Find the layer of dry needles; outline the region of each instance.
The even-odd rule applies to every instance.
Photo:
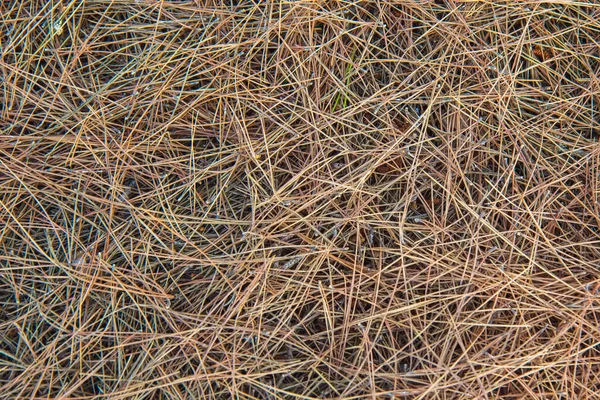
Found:
[[[156,0],[3,0],[0,6],[0,397],[43,399],[321,399],[593,399],[600,393],[600,146],[600,4],[596,1],[473,1],[379,0],[375,1],[243,0],[160,1]]]

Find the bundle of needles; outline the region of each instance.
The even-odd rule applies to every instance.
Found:
[[[600,1],[318,0],[2,0],[0,8],[0,399],[594,399],[600,394],[600,54]]]

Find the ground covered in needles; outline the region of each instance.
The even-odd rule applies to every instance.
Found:
[[[420,1],[98,0],[1,1],[0,10],[0,398],[123,399],[362,399],[592,399],[600,390],[600,170],[600,49],[600,3],[596,1]]]

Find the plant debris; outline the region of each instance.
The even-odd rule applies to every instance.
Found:
[[[596,2],[437,1],[203,0],[190,1],[25,0],[0,2],[0,398],[125,399],[323,399],[593,399],[600,391],[600,234],[600,108],[600,4]]]

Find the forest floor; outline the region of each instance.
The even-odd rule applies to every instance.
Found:
[[[231,0],[164,1],[152,0],[25,0],[0,3],[0,397],[15,399],[227,399],[593,399],[600,391],[600,146],[600,3],[567,1]]]

